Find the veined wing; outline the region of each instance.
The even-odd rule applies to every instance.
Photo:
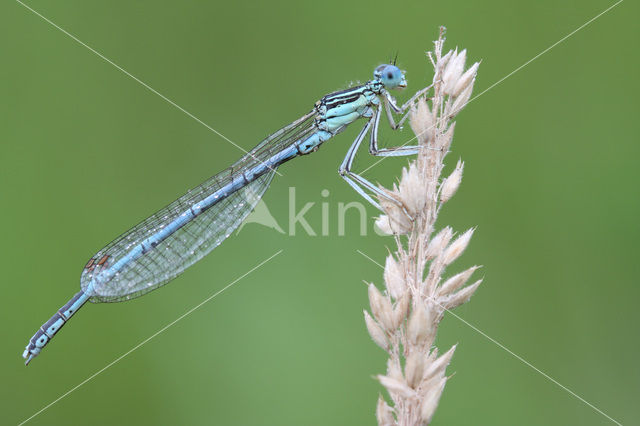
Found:
[[[174,278],[203,257],[225,240],[240,224],[253,209],[267,188],[275,173],[274,169],[222,200],[206,211],[172,234],[154,248],[137,259],[129,263],[110,280],[92,287],[90,293],[92,302],[116,302],[134,298],[156,289]],[[116,259],[127,253],[126,247],[136,247],[136,242],[120,246],[113,245],[100,252],[96,257],[107,255]],[[86,284],[83,279],[83,291]]]
[[[272,134],[230,167],[217,174],[123,234],[91,258],[81,274],[81,288],[92,296],[91,302],[113,302],[131,299],[140,296],[165,284],[210,252],[230,235],[253,209],[266,190],[275,173],[273,169],[203,212],[140,257],[128,263],[107,281],[98,283],[94,278],[124,257],[135,247],[164,228],[192,206],[226,185],[244,171],[263,162],[298,140],[313,133],[315,113],[311,112],[298,120]]]

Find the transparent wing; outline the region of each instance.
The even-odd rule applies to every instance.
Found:
[[[276,171],[270,171],[199,215],[144,255],[126,265],[108,281],[88,288],[93,278],[123,257],[133,248],[149,237],[162,229],[193,205],[227,184],[245,170],[259,164],[296,141],[313,133],[315,115],[313,111],[271,135],[230,167],[214,176],[137,225],[113,241],[89,260],[81,275],[81,288],[92,296],[91,302],[115,302],[135,298],[164,285],[218,246],[251,212],[266,190]]]
[[[225,240],[241,223],[253,209],[267,188],[276,171],[271,171],[221,201],[170,236],[152,250],[127,265],[109,281],[93,288],[91,293],[93,302],[116,302],[134,298],[156,289],[174,278],[203,257]],[[97,255],[100,259],[107,254],[114,260],[126,254],[128,245],[133,248],[136,244],[132,234],[119,244],[111,245]]]

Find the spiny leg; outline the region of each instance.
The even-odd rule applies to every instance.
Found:
[[[373,128],[370,138],[370,145],[369,150],[372,155],[379,156],[402,156],[413,155],[417,153],[419,148],[418,146],[404,146],[380,149],[377,147],[377,140],[382,106],[378,106],[375,110],[374,114],[367,122],[349,149],[339,169],[340,174],[352,188],[375,207],[382,211],[381,206],[368,194],[363,190],[366,188],[375,194],[388,200],[396,204],[400,205],[398,201],[391,197],[371,182],[358,174],[353,172],[351,169],[357,150],[364,139],[367,132]],[[392,97],[387,93],[385,97],[385,107],[391,128],[394,130],[398,129],[404,122],[408,116],[408,111],[396,125],[391,111],[401,114],[405,111],[414,103],[416,99],[425,94],[432,86],[431,85],[415,93],[404,105],[398,107]]]
[[[375,118],[374,129],[371,135],[369,151],[373,156],[390,157],[414,155],[418,153],[419,149],[418,145],[401,146],[378,149],[378,130],[380,118],[380,113]],[[400,128],[409,115],[409,111],[404,115],[396,125],[392,112],[400,114],[404,112],[407,108],[413,104],[417,98],[425,94],[430,89],[431,85],[419,91],[410,99],[406,103],[400,107],[396,106],[394,99],[387,93],[385,94],[384,105],[387,116],[390,126],[393,130]]]
[[[391,127],[395,130],[401,127],[405,120],[408,118],[409,112],[405,112],[418,98],[426,93],[434,85],[432,84],[415,93],[407,102],[401,106],[397,106],[393,97],[387,92],[385,94],[384,100],[388,119]],[[392,114],[392,110],[397,114],[405,113],[397,124],[396,124]]]
[[[417,154],[419,147],[417,146],[406,146],[392,147],[380,149],[378,147],[378,133],[381,114],[379,109],[373,118],[374,122],[370,140],[369,153],[375,156],[387,157],[404,156]],[[385,106],[388,113],[389,111],[389,107]],[[392,124],[392,129],[394,129]]]
[[[339,168],[339,173],[347,182],[357,192],[366,200],[378,209],[382,211],[380,204],[373,199],[365,190],[366,189],[377,195],[397,204],[398,202],[392,198],[371,182],[357,174],[351,171],[352,164],[359,146],[364,139],[367,133],[371,128],[377,117],[379,122],[380,109],[376,109],[375,115],[369,119],[349,149],[344,159]]]

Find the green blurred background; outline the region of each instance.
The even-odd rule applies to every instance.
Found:
[[[11,1],[0,5],[1,25],[0,181],[2,237],[2,349],[0,353],[0,415],[3,423],[16,425],[280,249],[281,254],[33,419],[30,424],[54,425],[173,424],[278,425],[373,424],[376,398],[383,388],[371,377],[384,371],[385,355],[368,338],[361,313],[368,303],[363,279],[381,284],[381,270],[355,250],[382,262],[393,241],[371,232],[375,209],[369,208],[368,236],[360,236],[357,214],[350,215],[345,236],[337,236],[337,204],[359,199],[335,171],[358,130],[356,125],[314,154],[284,166],[264,199],[280,226],[287,227],[289,187],[295,187],[297,208],[315,201],[306,218],[317,231],[322,224],[321,202],[329,202],[330,236],[308,236],[300,226],[292,237],[252,223],[168,286],[130,303],[88,305],[27,369],[19,356],[31,335],[79,288],[78,277],[86,260],[117,235],[238,158],[240,151],[19,4]],[[466,161],[464,185],[439,218],[459,231],[478,226],[472,245],[451,272],[480,263],[485,281],[471,302],[455,313],[623,424],[637,424],[640,413],[638,246],[640,202],[638,198],[638,5],[627,0],[471,103],[459,117],[449,167],[460,157]],[[609,1],[359,2],[228,2],[78,1],[50,2],[31,0],[28,5],[248,150],[264,136],[306,112],[323,94],[369,78],[373,68],[397,52],[410,84],[401,101],[432,78],[425,56],[441,24],[448,27],[447,47],[466,46],[471,61],[481,60],[476,95],[614,3]],[[455,374],[446,387],[433,424],[467,425],[613,424],[601,415],[451,315],[444,316],[437,343],[442,349],[460,343],[448,372]],[[389,185],[407,160],[390,158],[366,173],[369,178]],[[404,142],[411,132],[384,135],[387,143]],[[361,170],[373,163],[364,150],[355,165]]]

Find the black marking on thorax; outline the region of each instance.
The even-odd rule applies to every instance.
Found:
[[[337,106],[348,103],[353,102],[359,98],[366,90],[366,85],[361,85],[329,94],[323,97],[320,101],[322,105],[326,106],[327,110],[334,108]]]

